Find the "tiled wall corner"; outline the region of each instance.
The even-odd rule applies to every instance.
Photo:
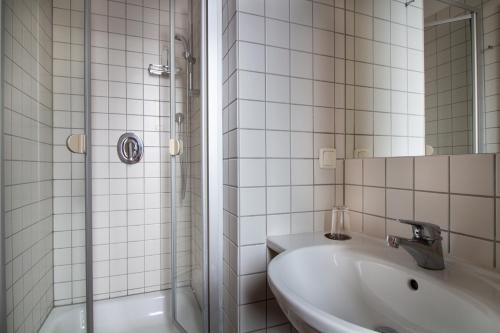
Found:
[[[257,296],[249,297],[239,290],[240,283],[238,276],[238,244],[254,244],[264,242],[266,230],[266,223],[265,218],[257,219],[250,217],[238,219],[238,204],[240,196],[238,192],[239,176],[239,162],[236,158],[238,149],[238,123],[243,124],[247,128],[264,128],[265,111],[263,103],[242,102],[240,106],[236,100],[238,85],[238,75],[236,71],[237,62],[244,64],[244,59],[238,60],[236,52],[237,19],[236,10],[237,0],[224,0],[222,9],[223,31],[223,144],[223,177],[224,181],[223,190],[223,273],[223,326],[224,332],[238,332],[238,296],[241,292],[243,300],[261,301],[266,298]],[[240,1],[243,6],[244,2],[256,12],[264,5],[263,1]],[[256,60],[263,56],[262,50],[256,50]],[[246,231],[260,229],[260,234],[247,232]],[[247,170],[255,175],[255,179],[259,178],[255,171]],[[261,117],[254,117],[254,113],[259,113]],[[243,172],[248,163],[243,163]]]
[[[52,63],[52,0],[43,0],[39,1],[3,1],[2,15],[3,32],[2,36],[3,50],[3,139],[2,137],[4,163],[2,168],[4,215],[5,238],[2,243],[5,247],[5,275],[6,302],[6,323],[7,332],[34,332],[38,330],[53,307],[54,300],[53,223],[54,204],[53,195],[53,124]]]

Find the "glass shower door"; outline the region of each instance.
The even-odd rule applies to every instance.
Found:
[[[203,331],[202,319],[203,295],[203,257],[204,241],[202,204],[201,121],[199,90],[199,11],[199,0],[176,0],[170,2],[170,35],[171,63],[172,69],[170,79],[170,110],[171,138],[169,148],[171,154],[172,188],[171,186],[172,230],[172,303],[174,321],[187,332],[198,333]]]

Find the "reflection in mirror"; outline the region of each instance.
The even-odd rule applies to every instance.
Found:
[[[355,7],[354,24],[354,64],[347,63],[346,73],[355,73],[347,76],[347,84],[354,83],[354,88],[352,93],[348,85],[346,101],[349,109],[352,94],[354,112],[347,110],[346,129],[348,134],[346,138],[346,152],[347,158],[352,151],[352,157],[374,157],[421,155],[425,153],[424,82],[424,26],[422,1],[397,2],[399,1],[373,1],[373,17],[369,17],[361,10]],[[355,133],[351,137],[348,133]]]
[[[425,70],[425,137],[428,154],[457,154],[472,153],[473,135],[473,71],[471,15],[466,10],[434,0],[425,0],[424,5],[424,28]]]
[[[500,67],[498,45],[500,0],[423,0],[419,1],[390,1],[390,7],[384,9],[386,1],[373,1],[373,12],[368,13],[356,7],[352,24],[346,19],[347,34],[351,30],[353,37],[346,40],[346,158],[459,154],[500,151],[499,83]]]

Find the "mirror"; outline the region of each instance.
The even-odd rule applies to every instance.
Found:
[[[353,24],[346,23],[347,30],[351,29],[354,37],[346,40],[347,59],[346,66],[346,158],[369,157],[410,156],[500,152],[499,80],[500,70],[498,43],[499,26],[493,22],[499,18],[500,1],[490,1],[483,5],[480,0],[469,1],[447,0],[410,0],[401,2],[389,1],[373,1],[373,18],[355,9]],[[348,61],[351,49],[353,61]]]
[[[474,68],[475,58],[472,52],[475,43],[473,33],[474,17],[467,10],[435,0],[424,0],[424,48],[425,104],[425,141],[427,154],[462,154],[473,153],[478,147],[474,148],[475,136],[475,121],[474,117],[475,109],[475,86],[474,79],[476,69]]]

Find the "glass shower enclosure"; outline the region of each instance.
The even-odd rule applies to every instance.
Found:
[[[207,227],[205,106],[203,98],[203,2],[194,0],[2,0],[2,59],[1,174],[2,218],[1,223],[0,332],[40,332],[44,333],[75,332],[206,332],[208,323],[207,274],[208,252]]]

